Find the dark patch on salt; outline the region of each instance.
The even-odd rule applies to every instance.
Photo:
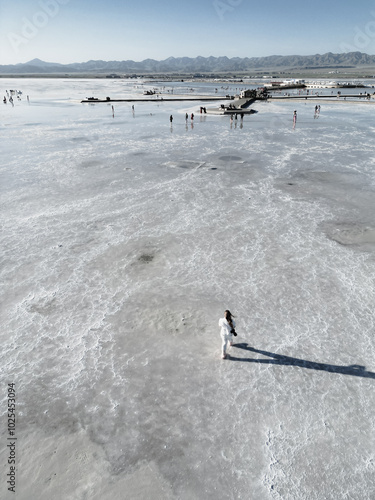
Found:
[[[142,254],[138,259],[139,261],[147,264],[153,261],[154,257],[154,255],[148,254]]]
[[[232,155],[227,155],[229,156],[223,156],[219,157],[220,160],[225,161],[241,161],[242,159],[241,157]]]
[[[86,137],[82,137],[82,136],[80,137],[73,137],[71,140],[74,142],[92,142]]]
[[[81,163],[81,167],[86,168],[97,166],[101,164],[101,162],[97,160],[86,160]]]

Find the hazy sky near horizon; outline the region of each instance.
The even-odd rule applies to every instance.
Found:
[[[112,0],[18,0],[15,4],[0,0],[0,64],[17,64],[37,58],[50,62],[69,63],[87,61],[91,59],[140,61],[149,58],[160,60],[170,57],[197,56],[257,57],[271,55],[309,55],[318,53],[358,51],[375,54],[375,1],[364,0],[360,2],[316,0],[312,2],[270,0],[266,3],[247,0],[195,0],[185,1],[157,0],[140,0],[136,2]]]

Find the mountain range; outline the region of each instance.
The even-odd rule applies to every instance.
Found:
[[[280,71],[284,69],[293,70],[356,68],[375,67],[375,56],[359,52],[354,52],[335,54],[330,52],[322,55],[301,56],[297,55],[285,56],[276,55],[264,57],[241,58],[237,57],[230,58],[226,57],[198,57],[194,58],[184,57],[170,57],[161,61],[150,59],[137,62],[131,60],[121,61],[114,61],[92,60],[81,63],[64,64],[44,62],[39,59],[34,59],[28,62],[14,65],[0,65],[0,74],[5,75],[40,74],[104,74],[113,73],[146,75],[171,73],[182,74],[242,72],[271,69]]]

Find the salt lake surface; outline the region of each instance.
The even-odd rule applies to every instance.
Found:
[[[1,97],[11,88],[23,91],[22,100],[0,107],[1,160],[1,363],[1,498],[50,500],[87,499],[275,500],[371,499],[375,497],[374,361],[375,195],[375,102],[321,102],[320,118],[314,119],[315,102],[256,102],[252,107],[259,112],[231,124],[227,116],[199,115],[199,106],[213,107],[213,103],[155,102],[123,103],[107,104],[80,104],[84,97],[142,97],[144,89],[156,86],[192,93],[233,93],[219,84],[144,84],[131,80],[90,80],[0,79]],[[16,384],[16,496],[7,491],[8,456],[7,383]],[[238,336],[227,360],[221,360],[218,321],[228,307],[236,316]],[[299,113],[295,130],[291,121],[294,109]],[[185,121],[185,113],[195,113],[195,121]]]

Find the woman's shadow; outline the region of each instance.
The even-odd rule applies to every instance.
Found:
[[[259,364],[294,366],[300,367],[302,368],[341,374],[375,379],[375,373],[366,371],[364,366],[357,365],[343,366],[321,363],[304,360],[261,350],[251,347],[246,343],[233,344],[233,347],[270,357],[271,359],[239,358],[231,355],[227,358],[232,361],[249,362]]]

